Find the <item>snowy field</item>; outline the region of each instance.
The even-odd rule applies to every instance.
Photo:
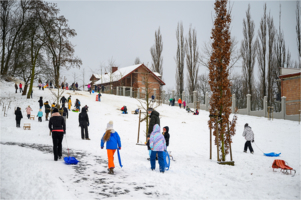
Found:
[[[25,109],[29,104],[33,110],[32,114],[36,115],[39,107],[38,102],[39,97],[43,96],[44,101],[53,101],[48,88],[44,91],[34,88],[33,99],[27,99],[19,93],[15,94],[14,83],[0,82],[1,97],[6,102],[11,98],[12,104],[6,118],[1,111],[1,191],[1,199],[104,199],[108,198],[123,199],[147,199],[151,198],[166,199],[300,199],[300,125],[296,122],[285,120],[276,120],[270,121],[264,118],[250,116],[238,115],[237,130],[232,146],[235,166],[224,166],[216,164],[216,146],[213,144],[213,159],[209,160],[209,147],[208,112],[200,111],[200,116],[194,116],[181,109],[164,105],[157,108],[161,118],[161,126],[170,126],[170,144],[168,148],[176,161],[171,161],[170,170],[163,174],[159,172],[157,162],[155,171],[150,171],[150,164],[147,160],[148,152],[145,146],[136,145],[138,126],[138,116],[133,114],[123,115],[119,109],[125,104],[128,108],[129,113],[138,107],[138,101],[132,98],[103,94],[101,102],[95,102],[95,96],[85,92],[77,92],[65,91],[65,98],[72,94],[72,104],[77,97],[83,105],[88,105],[90,122],[89,131],[90,141],[81,139],[80,128],[78,124],[78,113],[70,112],[63,144],[63,157],[67,155],[67,145],[72,151],[72,155],[80,161],[76,166],[65,165],[63,160],[53,162],[52,145],[52,139],[49,135],[48,123],[43,116],[43,123],[27,119]],[[100,140],[105,131],[106,125],[111,119],[114,123],[114,129],[120,134],[122,145],[121,153],[123,168],[119,168],[117,156],[115,156],[115,175],[107,175],[107,154],[105,149],[100,150]],[[273,171],[271,166],[275,158],[263,156],[261,150],[267,153],[272,152],[281,153],[280,159],[284,160],[298,172],[294,177]],[[243,152],[245,140],[242,136],[243,128],[245,123],[249,123],[255,134],[254,155]],[[25,123],[31,123],[31,130],[25,130],[16,127],[14,111],[15,106],[21,107],[23,114],[20,127]],[[140,139],[142,144],[145,137],[143,130]]]

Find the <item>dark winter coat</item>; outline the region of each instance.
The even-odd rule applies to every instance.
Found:
[[[51,109],[50,105],[48,103],[44,103],[45,109],[45,113],[49,113]]]
[[[159,113],[157,111],[153,110],[150,116],[150,119],[148,133],[148,138],[153,130],[154,125],[157,124],[160,126],[160,122]]]
[[[78,99],[75,104],[76,107],[79,107],[80,105],[80,101]]]
[[[65,121],[63,117],[58,114],[60,113],[53,113],[53,114],[49,121],[49,127],[50,131],[61,130],[62,130],[62,133],[66,133],[66,130]]]
[[[89,120],[88,115],[86,109],[87,108],[83,108],[80,114],[79,115],[79,125],[82,126],[87,126],[89,124]]]
[[[18,106],[16,111],[15,112],[17,122],[18,121],[19,121],[23,118],[22,113],[19,107]]]
[[[61,103],[65,104],[65,103],[67,99],[63,96],[60,100]]]
[[[163,134],[166,142],[166,146],[169,146],[169,140],[170,136],[169,131],[169,127],[167,126],[163,127],[166,129],[166,132]]]
[[[60,109],[63,114],[62,116],[69,118],[68,117],[68,109],[65,107],[63,107]]]
[[[15,85],[15,89],[18,89],[18,87],[16,83]]]
[[[38,100],[40,107],[43,106],[43,100],[41,96],[39,102]]]
[[[125,105],[123,110],[125,114],[126,112],[127,114],[127,107]]]

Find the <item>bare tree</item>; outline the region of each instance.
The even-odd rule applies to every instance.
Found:
[[[212,44],[211,40],[207,42],[204,42],[199,56],[199,61],[201,65],[206,67],[209,68],[209,64],[210,58],[212,54],[212,49],[211,44]],[[241,57],[240,49],[237,49],[237,46],[238,42],[235,37],[231,37],[231,45],[230,50],[231,54],[229,68],[231,70],[239,60]]]
[[[85,69],[83,67],[82,76],[82,80],[83,86],[82,84],[83,90],[84,92],[85,80]]]
[[[261,17],[260,26],[258,33],[259,39],[257,39],[257,59],[259,68],[260,80],[260,86],[262,87],[260,88],[261,96],[262,100],[265,95],[266,97],[266,45],[267,27],[267,23],[266,8],[266,4],[265,2],[264,9],[264,13],[262,19]]]
[[[248,9],[246,12],[246,19],[243,19],[243,31],[244,39],[241,44],[241,49],[240,49],[243,61],[243,65],[242,70],[243,68],[243,75],[246,80],[247,84],[248,93],[252,95],[253,92],[254,76],[254,67],[255,63],[256,55],[257,42],[253,41],[255,34],[255,24],[253,20],[251,19],[250,8],[250,4],[248,5]],[[252,100],[252,96],[251,97],[251,102]]]
[[[198,77],[198,89],[200,93],[201,95],[202,93],[202,99],[205,104],[205,98],[206,92],[209,92],[210,91],[209,78],[208,74],[204,73],[202,74]]]
[[[135,65],[140,64],[141,64],[141,62],[139,58],[140,57],[136,57],[135,61],[134,62]]]
[[[190,27],[188,35],[185,40],[186,63],[186,64],[188,72],[187,76],[188,82],[188,89],[190,94],[192,94],[194,90],[196,90],[198,76],[199,64],[199,52],[197,42],[197,34],[195,29],[191,30],[193,29]]]
[[[155,32],[155,43],[151,48],[150,50],[152,58],[152,71],[157,72],[163,77],[163,66],[162,68],[163,60],[162,53],[163,49],[163,45],[162,36],[160,30],[160,26],[158,30],[158,31]]]
[[[276,33],[274,25],[273,19],[270,14],[269,15],[267,18],[267,24],[268,40],[268,71],[267,78],[268,86],[267,90],[268,96],[267,98],[268,106],[271,106],[273,100],[272,95],[273,79],[272,81],[273,73],[273,62],[274,52],[273,47],[275,40]]]
[[[176,80],[177,88],[176,86],[177,91],[178,92],[176,93],[181,95],[184,90],[184,71],[185,53],[185,46],[183,33],[184,31],[182,22],[180,23],[178,23],[177,30],[176,29],[177,47],[177,52],[175,60],[176,62]]]
[[[300,1],[296,1],[296,29],[297,39],[296,37],[297,42],[297,46],[299,54],[299,64],[301,61],[301,20],[300,15],[301,15],[300,11],[301,7],[300,5]]]

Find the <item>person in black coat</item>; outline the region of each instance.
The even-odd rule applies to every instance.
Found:
[[[176,105],[175,104],[175,98],[173,98],[172,102],[172,106]]]
[[[61,101],[63,108],[65,105],[65,103],[67,99],[66,99],[64,95],[60,100],[60,103]]]
[[[79,115],[79,125],[81,128],[81,136],[83,140],[86,139],[86,140],[90,140],[89,137],[88,132],[89,120],[87,112],[87,108],[85,107],[84,107]]]
[[[54,161],[56,161],[62,157],[62,142],[64,134],[66,134],[66,128],[64,119],[59,113],[57,108],[54,108],[52,114],[52,115],[49,121],[49,128],[52,133],[53,145]]]
[[[43,106],[43,97],[40,97],[40,98],[39,102],[38,100],[39,104],[41,110]]]
[[[169,146],[169,140],[170,136],[169,131],[169,127],[167,126],[166,125],[163,129],[163,133],[162,133],[164,136],[166,143],[166,147]]]
[[[65,104],[63,104],[61,109],[60,110],[61,114],[62,113],[64,114],[62,115],[65,121],[65,125],[66,123],[66,119],[68,119],[68,110],[65,106]]]
[[[18,106],[16,112],[15,110],[16,120],[16,127],[20,128],[20,122],[23,117],[22,114],[21,110]]]
[[[151,149],[149,145],[149,139],[151,134],[153,130],[154,125],[157,124],[160,126],[160,122],[159,113],[156,111],[152,109],[154,108],[149,108],[148,110],[148,114],[150,114],[149,118],[150,118],[149,126],[148,131],[148,140],[147,142],[148,150],[152,150]]]

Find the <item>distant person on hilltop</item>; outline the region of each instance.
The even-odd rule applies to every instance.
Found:
[[[28,119],[30,119],[31,111],[33,111],[31,107],[30,108],[30,104],[26,109],[26,111]]]
[[[14,93],[17,93],[18,87],[18,86],[15,82],[15,86],[16,92]]]
[[[43,106],[43,97],[40,97],[40,100],[38,101],[39,103],[40,110]]]
[[[88,132],[89,120],[89,118],[87,112],[87,108],[85,107],[83,107],[81,113],[79,115],[79,125],[81,128],[81,136],[82,140],[87,139],[85,140],[90,140]]]
[[[48,105],[48,101],[47,101],[44,103],[46,116],[45,115],[46,121],[48,121],[48,117],[51,110],[51,108],[49,104]]]

